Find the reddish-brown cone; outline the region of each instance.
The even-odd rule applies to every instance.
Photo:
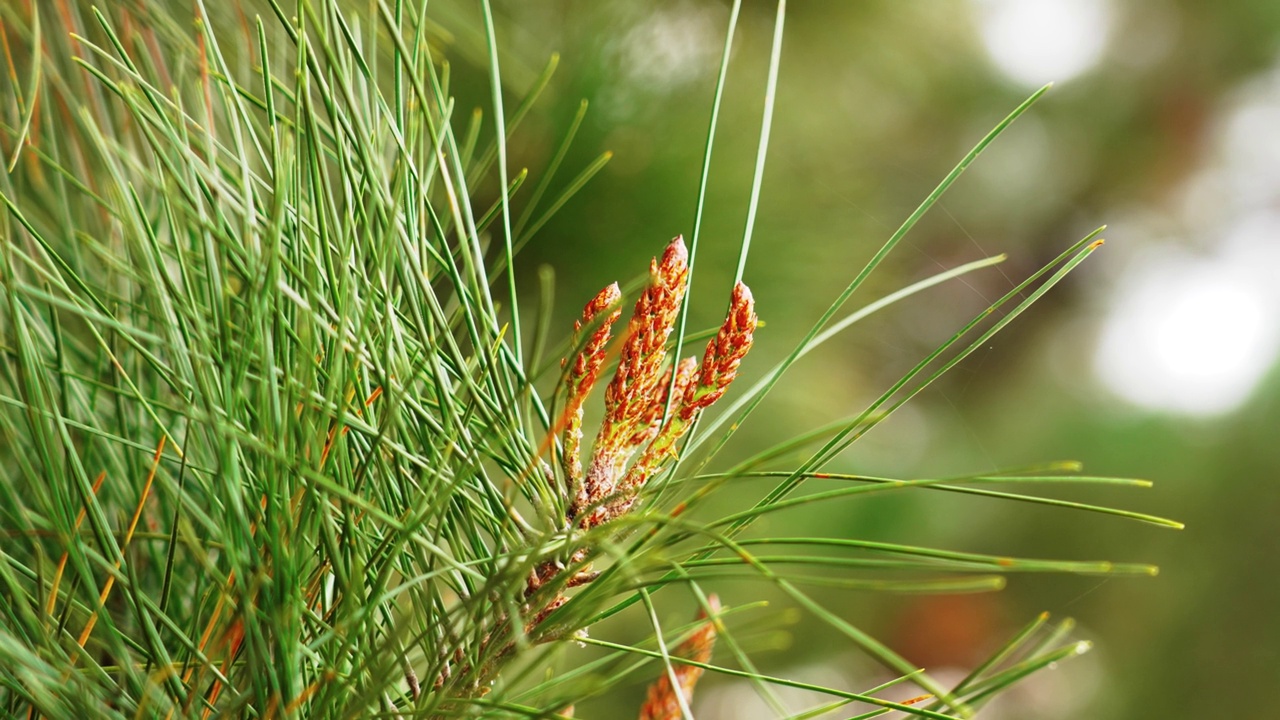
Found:
[[[671,653],[671,671],[663,674],[649,687],[646,700],[640,711],[639,720],[683,720],[680,697],[686,706],[690,703],[696,684],[705,669],[692,665],[676,662],[679,658],[705,664],[710,661],[717,633],[716,619],[709,619]],[[713,613],[719,613],[720,606],[716,596],[708,596],[708,606]],[[698,612],[698,619],[707,618],[706,610]],[[677,684],[671,683],[673,674]]]
[[[618,304],[622,294],[616,282],[601,290],[585,307],[580,320],[575,322],[572,344],[577,347],[583,330],[598,322],[598,326],[575,358],[566,378],[567,395],[562,440],[564,450],[563,467],[572,484],[578,484],[582,479],[580,453],[582,434],[581,426],[584,402],[597,381],[604,362],[612,325],[620,317],[621,309],[609,310]]]
[[[687,413],[693,413],[710,405],[721,397],[735,377],[741,361],[752,345],[754,331],[759,321],[754,311],[754,300],[748,287],[739,281],[734,287],[731,298],[730,311],[716,337],[708,344],[704,356],[698,383],[687,391],[685,406]]]
[[[605,415],[592,450],[592,459],[573,505],[573,515],[613,494],[629,460],[637,448],[630,441],[648,434],[654,405],[665,400],[665,388],[660,387],[665,357],[665,343],[673,329],[686,286],[688,273],[687,252],[681,237],[677,237],[667,247],[661,260],[651,260],[649,285],[637,300],[622,349],[617,370],[605,393]],[[589,527],[609,519],[598,506],[582,524]]]
[[[657,259],[651,260],[649,285],[636,302],[620,357],[618,370],[607,388],[605,398],[606,416],[598,439],[606,446],[619,446],[643,419],[654,399],[654,392],[662,375],[666,341],[673,329],[686,286],[688,272],[687,251],[681,237],[677,237],[667,246],[660,263]]]

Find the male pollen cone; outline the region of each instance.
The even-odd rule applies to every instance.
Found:
[[[606,357],[606,351],[613,323],[620,317],[621,309],[615,309],[601,320],[600,316],[619,303],[621,292],[616,282],[601,290],[584,308],[581,319],[575,322],[572,343],[576,346],[583,330],[599,319],[599,325],[576,357],[567,379],[568,388],[563,435],[564,453],[564,466],[567,476],[573,481],[580,481],[582,474],[580,459],[580,451],[582,436],[581,426],[584,402],[597,381]]]
[[[600,438],[611,446],[629,436],[643,417],[654,397],[654,391],[662,375],[666,341],[672,331],[685,292],[688,273],[688,256],[682,237],[677,236],[665,249],[661,261],[651,260],[649,285],[636,302],[620,357],[618,370],[606,391],[606,420]]]
[[[736,376],[737,369],[753,343],[753,335],[758,323],[752,294],[745,284],[738,282],[733,289],[729,313],[715,338],[709,343],[705,351],[698,382],[686,391],[684,414],[691,418],[693,414],[717,401],[725,392]]]
[[[670,673],[665,673],[649,686],[647,697],[639,715],[639,720],[681,720],[683,716],[679,700],[682,696],[687,706],[692,697],[696,684],[703,673],[703,668],[673,661]],[[682,658],[705,664],[710,661],[717,634],[716,621],[710,618],[670,654],[672,658]],[[707,599],[711,613],[719,613],[720,604],[716,595],[710,595]],[[697,614],[699,619],[708,618],[704,609]],[[673,673],[678,683],[678,690],[670,680]]]

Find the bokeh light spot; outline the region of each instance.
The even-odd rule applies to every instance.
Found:
[[[1199,258],[1184,254],[1137,262],[1134,276],[1125,281],[1105,322],[1095,356],[1096,369],[1103,382],[1119,396],[1146,408],[1192,415],[1211,415],[1229,412],[1245,401],[1275,361],[1280,345],[1280,310],[1270,289],[1239,264],[1240,258]]]
[[[1052,81],[1066,81],[1090,69],[1101,59],[1113,20],[1110,3],[1105,0],[978,0],[977,6],[981,37],[988,54],[1000,71],[1015,81],[1031,86],[1039,86]]]

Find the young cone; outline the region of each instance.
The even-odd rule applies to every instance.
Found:
[[[666,354],[664,345],[673,328],[686,287],[688,273],[687,254],[682,237],[677,236],[667,247],[660,262],[654,258],[650,266],[651,283],[636,303],[617,371],[606,391],[606,416],[598,439],[607,447],[616,447],[643,418],[653,399]]]
[[[739,281],[732,291],[729,314],[717,335],[708,345],[705,352],[698,384],[688,390],[684,407],[686,414],[695,413],[714,403],[722,396],[735,377],[741,361],[752,345],[754,331],[759,321],[754,311],[754,300],[749,288]]]
[[[578,346],[583,330],[598,322],[599,324],[575,359],[566,379],[567,397],[564,413],[565,419],[562,440],[564,454],[562,464],[572,486],[576,487],[582,480],[580,454],[582,431],[583,404],[596,383],[605,360],[605,354],[613,323],[620,317],[621,309],[613,309],[622,297],[616,281],[602,290],[585,306],[580,320],[575,322],[572,346]]]
[[[682,720],[681,698],[685,707],[689,704],[696,685],[704,670],[700,667],[673,661],[670,672],[662,674],[649,688],[646,700],[640,711],[639,720]],[[712,618],[703,623],[691,636],[677,647],[671,654],[673,660],[679,658],[705,664],[710,661],[717,633],[716,620]],[[712,613],[719,613],[720,606],[717,596],[708,596],[708,606]],[[699,619],[709,618],[704,609],[697,614]],[[671,682],[673,674],[676,684]]]

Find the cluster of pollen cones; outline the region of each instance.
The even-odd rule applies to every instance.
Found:
[[[752,342],[757,322],[752,295],[746,285],[738,282],[733,289],[729,313],[716,337],[707,346],[700,365],[693,356],[668,364],[666,343],[673,330],[686,289],[689,257],[681,236],[668,244],[661,259],[651,260],[649,284],[636,302],[622,345],[617,369],[605,392],[605,414],[593,445],[590,460],[584,472],[581,460],[583,404],[601,375],[614,324],[620,317],[618,284],[607,286],[588,303],[575,327],[574,346],[582,345],[577,357],[565,359],[567,395],[562,434],[563,466],[572,498],[568,519],[587,530],[628,512],[644,484],[675,458],[677,444],[703,410],[723,396]],[[583,343],[581,334],[589,329],[592,335]]]
[[[638,299],[622,339],[617,368],[604,393],[605,413],[584,469],[583,458],[583,405],[602,375],[615,323],[621,318],[621,292],[614,282],[588,302],[575,326],[572,346],[580,349],[577,355],[563,360],[567,393],[560,440],[568,503],[566,525],[588,531],[632,511],[644,485],[676,460],[677,446],[702,412],[724,395],[752,344],[757,320],[749,287],[738,282],[732,290],[729,312],[715,338],[708,343],[700,362],[694,357],[668,361],[667,344],[678,317],[688,281],[688,254],[681,236],[667,246],[661,258],[650,261],[650,281]],[[709,618],[673,652],[669,671],[651,686],[640,716],[641,720],[678,719],[703,669],[677,660],[707,663],[716,635],[716,619]],[[566,569],[558,562],[548,562],[531,573],[525,595],[529,598]],[[558,591],[551,600],[528,616],[530,631],[567,600]],[[593,580],[593,574],[579,570],[564,586],[580,585]],[[718,613],[720,603],[711,595],[707,607]],[[581,562],[585,552],[572,558]]]

